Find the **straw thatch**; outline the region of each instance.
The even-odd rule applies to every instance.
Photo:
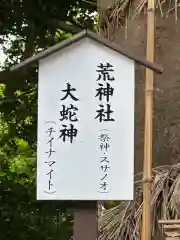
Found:
[[[107,210],[102,211],[100,217],[99,225],[100,235],[99,240],[139,240],[141,231],[142,207],[142,182],[138,181],[135,184],[136,193],[134,201],[123,201],[117,206]],[[164,166],[153,169],[152,197],[152,225],[153,227],[152,232],[153,236],[157,228],[159,219],[180,219],[180,163],[171,166]],[[141,174],[135,177],[142,178]]]
[[[103,20],[103,23],[101,27],[106,37],[111,38],[111,36],[116,30],[120,26],[125,26],[126,30],[128,26],[128,19],[131,18],[135,18],[139,16],[141,12],[146,13],[147,9],[147,1],[149,0],[116,0],[106,11],[103,15],[106,16]],[[162,17],[166,17],[171,13],[172,15],[173,13],[176,20],[178,19],[178,8],[180,5],[180,0],[156,0],[156,11],[159,11]]]

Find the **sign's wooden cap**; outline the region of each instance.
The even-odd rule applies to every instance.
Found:
[[[111,42],[105,38],[100,36],[97,34],[88,30],[85,30],[81,32],[68,39],[61,42],[29,58],[28,58],[16,65],[11,67],[9,70],[14,71],[38,61],[58,51],[63,49],[84,38],[89,38],[113,50],[133,60],[141,65],[154,71],[158,73],[162,73],[163,70],[162,67],[154,63],[148,61],[144,58],[137,55],[131,52],[126,50],[117,44]]]

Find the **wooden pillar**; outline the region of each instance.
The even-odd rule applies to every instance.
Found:
[[[74,225],[73,230],[74,240],[97,240],[98,238],[98,202],[96,201],[84,201],[82,202],[76,203],[76,205],[74,209]],[[97,0],[97,4],[100,17],[100,22],[101,20],[100,7],[101,6],[102,0],[98,0]],[[103,0],[105,2],[107,3],[108,2],[112,0]],[[99,35],[101,35],[99,28]]]
[[[80,201],[76,203],[75,202],[74,215],[74,240],[97,240],[98,236],[98,219],[97,202],[95,201]]]
[[[180,220],[160,220],[159,223],[160,224],[162,225],[165,237],[165,240],[180,240]]]

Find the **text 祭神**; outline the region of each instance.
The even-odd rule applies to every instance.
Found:
[[[111,98],[113,97],[114,91],[113,85],[113,81],[115,81],[115,77],[113,75],[114,70],[112,65],[110,63],[106,62],[105,64],[101,63],[97,66],[99,68],[95,71],[99,74],[96,80],[98,82],[98,86],[96,90],[96,94],[95,96],[99,101],[99,105],[97,111],[96,109],[96,114],[95,119],[99,120],[100,123],[105,122],[114,122],[115,120],[113,116],[113,112],[111,104]],[[108,150],[110,146],[109,142],[110,138],[109,133],[108,134],[109,129],[100,129],[100,133],[101,132],[99,137],[100,141],[100,147],[101,155],[100,168],[102,172],[102,176],[100,178],[100,185],[98,191],[101,193],[108,193],[110,189],[109,190],[108,179],[108,170],[110,167],[110,163],[108,157]]]

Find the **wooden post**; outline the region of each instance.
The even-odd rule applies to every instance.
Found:
[[[98,201],[89,201],[87,202],[81,202],[82,205],[76,208],[75,207],[74,216],[74,230],[73,228],[74,234],[74,240],[97,240],[98,238]],[[100,19],[100,0],[97,0],[97,5],[99,17]],[[97,30],[97,34],[101,35],[100,30],[100,23]],[[101,19],[98,20],[101,21]]]
[[[143,178],[144,176],[143,183],[143,208],[142,231],[142,240],[150,240],[151,238],[151,192],[152,170],[152,124],[153,118],[152,120],[153,112],[152,114],[153,106],[153,71],[146,68],[145,96],[145,113],[144,146],[144,157]],[[155,0],[148,0],[147,26],[147,60],[154,62],[154,24],[155,4]]]
[[[77,202],[74,211],[74,240],[97,240],[98,236],[98,221],[97,206],[97,202],[95,201],[80,201],[78,204]]]

